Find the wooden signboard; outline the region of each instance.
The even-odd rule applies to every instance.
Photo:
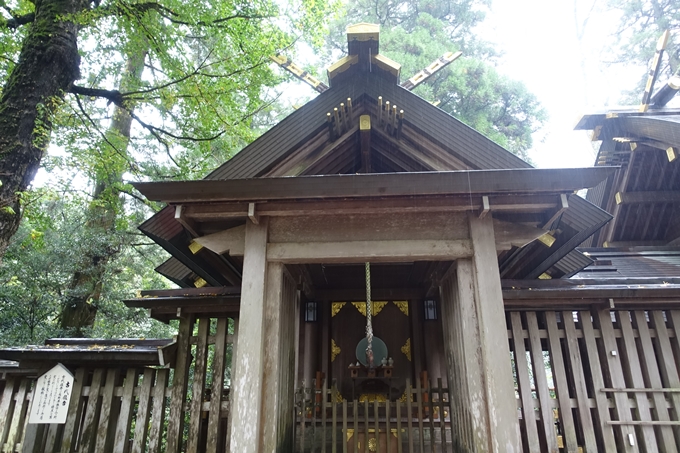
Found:
[[[33,395],[33,400],[30,414],[29,423],[34,424],[62,424],[66,422],[67,415],[74,382],[74,376],[63,364],[58,364],[38,378]]]

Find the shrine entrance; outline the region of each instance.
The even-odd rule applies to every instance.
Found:
[[[307,426],[322,434],[312,445],[324,445],[323,435],[331,438],[336,430],[323,430],[323,417],[354,426],[370,440],[392,432],[393,424],[434,423],[436,413],[439,439],[452,439],[453,445],[461,442],[446,420],[452,411],[447,402],[455,399],[465,414],[461,419],[466,431],[482,438],[504,437],[504,442],[518,443],[516,409],[508,360],[509,354],[506,330],[494,328],[505,323],[492,218],[452,213],[422,213],[397,215],[269,217],[246,222],[239,333],[232,390],[231,448],[240,451],[259,439],[260,451],[269,451],[272,445],[292,447]],[[309,303],[317,303],[317,328],[300,327],[297,349],[289,329],[296,306],[287,289],[287,281],[298,281],[300,293],[305,293],[305,284],[314,289],[300,298],[301,310],[307,316]],[[373,300],[376,363],[373,367],[362,361],[368,314],[367,299]],[[427,298],[442,306],[437,328],[424,328],[423,307]],[[444,386],[454,369],[453,356],[464,363],[457,378],[468,394],[451,396],[460,390]],[[304,386],[295,386],[291,377],[291,361],[284,352],[298,349],[298,370],[302,370]],[[458,322],[461,332],[443,332],[442,321],[472,311],[471,322]],[[444,279],[455,279],[453,297],[440,300],[439,289]],[[372,297],[367,298],[364,267],[367,261],[374,271],[370,286]],[[427,439],[423,430],[396,432],[418,442]],[[260,425],[250,441],[243,435]],[[286,410],[295,403],[295,415]],[[303,395],[293,402],[295,391]],[[457,312],[452,306],[466,307]],[[306,449],[304,441],[297,451]],[[343,431],[347,440],[349,426]],[[476,442],[472,436],[464,442]]]

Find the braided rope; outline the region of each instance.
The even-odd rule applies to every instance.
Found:
[[[365,262],[366,284],[366,331],[367,345],[366,354],[369,367],[373,367],[373,356],[372,343],[373,339],[372,316],[371,287],[370,266],[370,262]]]

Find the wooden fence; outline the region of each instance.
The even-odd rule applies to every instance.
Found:
[[[405,394],[396,401],[380,400],[374,397],[350,401],[344,400],[332,386],[328,389],[325,381],[322,389],[302,388],[296,392],[296,433],[295,452],[302,453],[359,453],[378,452],[399,453],[452,452],[450,422],[451,409],[449,400],[448,389],[442,387],[442,381],[438,378],[436,387],[429,382],[422,386],[418,379],[415,387],[407,380]]]
[[[507,311],[507,319],[519,407],[523,447],[525,452],[618,452],[677,452],[680,444],[680,386],[678,360],[680,356],[680,310],[643,310],[587,310],[583,311]]]
[[[72,453],[111,452],[115,453],[202,452],[212,453],[227,451],[228,384],[230,364],[232,335],[228,334],[229,319],[225,318],[214,319],[186,317],[181,319],[176,344],[173,368],[124,367],[120,364],[111,364],[114,368],[96,368],[80,367],[73,369],[75,379],[66,424],[39,425],[27,423],[36,378],[7,376],[0,398],[0,451],[4,453],[23,452]]]

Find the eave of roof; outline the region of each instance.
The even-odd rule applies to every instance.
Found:
[[[410,173],[336,175],[245,179],[134,183],[135,188],[150,200],[172,203],[187,203],[229,201],[253,201],[299,199],[348,198],[460,194],[549,193],[565,193],[595,186],[615,171],[617,167],[596,167],[575,169],[516,169]]]
[[[66,364],[89,364],[103,366],[157,366],[161,365],[158,350],[172,343],[172,339],[150,340],[126,339],[109,340],[99,339],[49,339],[42,345],[0,349],[0,359],[22,362],[58,362]]]

